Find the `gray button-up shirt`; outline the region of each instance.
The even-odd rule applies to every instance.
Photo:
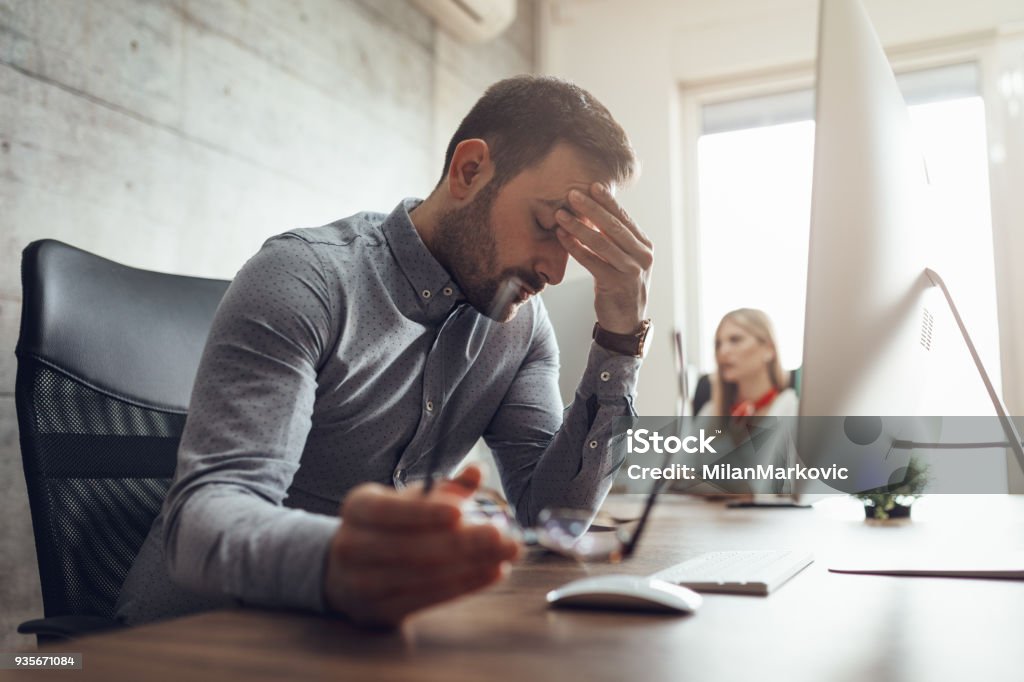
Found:
[[[508,323],[493,322],[467,304],[456,283],[425,247],[408,216],[419,200],[406,199],[389,215],[361,213],[323,227],[295,230],[270,239],[237,275],[217,312],[196,379],[173,482],[163,506],[125,582],[118,601],[118,618],[135,623],[235,602],[323,610],[323,575],[328,544],[339,523],[338,506],[351,488],[367,480],[401,487],[424,477],[433,451],[439,450],[439,472],[451,473],[481,435],[493,451],[506,494],[522,524],[532,524],[541,510],[550,506],[595,509],[606,495],[618,464],[608,446],[613,418],[631,413],[639,360],[599,348],[562,350],[590,354],[573,403],[564,413],[558,391],[558,347],[543,303],[535,297]]]

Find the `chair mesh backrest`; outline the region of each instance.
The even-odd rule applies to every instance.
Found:
[[[161,505],[174,471],[178,444],[185,421],[185,413],[141,407],[91,387],[34,357],[19,357],[16,395],[24,466],[33,518],[45,612],[46,616],[70,614],[112,616],[117,593]]]
[[[22,457],[32,516],[45,616],[78,615],[112,616],[117,594],[160,508],[175,469],[176,454],[197,369],[214,316],[230,282],[148,271],[123,265],[52,239],[29,243],[22,253],[22,319],[16,352],[18,359],[16,398]]]

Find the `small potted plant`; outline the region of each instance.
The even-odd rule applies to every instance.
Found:
[[[863,501],[866,519],[886,520],[894,518],[909,518],[913,502],[920,497],[929,480],[926,466],[916,458],[911,457],[902,477],[898,482],[864,491],[853,496]]]

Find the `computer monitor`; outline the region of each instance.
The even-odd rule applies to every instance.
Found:
[[[889,63],[860,0],[820,0],[816,90],[816,122],[802,386],[796,444],[800,459],[820,464],[857,461],[858,477],[842,489],[853,493],[887,484],[909,461],[910,449],[897,443],[936,441],[941,424],[937,418],[916,419],[928,373],[941,370],[930,362],[935,336],[947,327],[936,323],[939,308],[948,305],[964,339],[951,339],[970,352],[1014,454],[1024,467],[1024,450],[941,279],[928,269],[930,200],[924,157],[915,143],[906,106]],[[933,286],[938,286],[946,297],[934,296]]]
[[[843,486],[847,493],[887,484],[894,470],[906,465],[907,451],[890,458],[891,441],[919,436],[904,432],[909,417],[917,414],[928,363],[934,316],[928,307],[926,207],[928,181],[922,153],[915,144],[907,108],[886,55],[860,0],[822,0],[820,4],[816,85],[816,120],[802,384],[796,449],[804,463],[858,462],[857,478]],[[850,438],[849,417],[872,418],[868,439]],[[813,484],[803,484],[795,492],[807,493]],[[829,485],[818,484],[818,492],[829,492]]]
[[[820,7],[816,89],[816,118],[812,201],[805,325],[801,416],[866,416],[915,414],[928,357],[927,335],[922,337],[931,313],[926,306],[927,235],[924,214],[927,177],[921,152],[914,143],[907,109],[886,55],[859,0],[822,0]]]

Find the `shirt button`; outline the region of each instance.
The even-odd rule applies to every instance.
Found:
[[[592,449],[596,449],[598,446],[598,441],[594,440],[590,441],[589,446]]]
[[[451,296],[453,293],[453,289],[450,287],[445,287],[443,288],[442,293],[446,296]]]
[[[434,405],[432,401],[428,400],[425,405],[425,407],[428,412],[432,412],[434,409]]]
[[[431,296],[431,292],[428,290],[424,290],[421,292],[421,296],[425,299],[429,299]]]
[[[611,374],[607,371],[604,371],[599,374],[601,381],[606,382],[610,380],[611,376]]]

